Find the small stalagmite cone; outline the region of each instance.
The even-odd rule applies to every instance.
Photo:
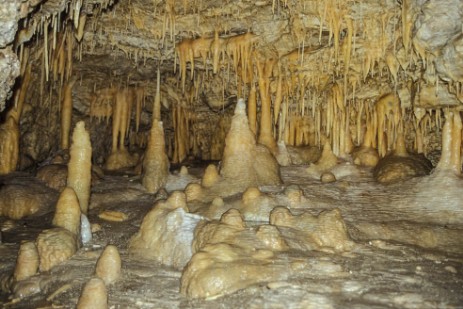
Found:
[[[72,138],[72,144],[70,150],[70,160],[68,166],[68,171],[67,186],[73,188],[78,198],[81,210],[83,214],[87,214],[90,195],[91,175],[91,168],[92,164],[91,162],[92,150],[89,133],[85,128],[85,124],[83,121],[79,121],[75,127]]]
[[[219,173],[216,166],[212,164],[208,165],[205,171],[204,175],[202,179],[202,185],[207,188],[212,186],[216,183],[217,183],[220,178]]]
[[[73,189],[67,186],[61,193],[57,203],[54,217],[52,222],[55,226],[64,228],[68,230],[76,235],[79,235],[81,226],[81,211],[78,198]]]
[[[107,292],[105,284],[103,280],[99,278],[93,278],[88,281],[84,287],[81,295],[77,304],[77,309],[104,309],[108,308],[108,299]]]
[[[21,244],[18,254],[16,265],[13,276],[16,281],[20,281],[28,278],[36,274],[39,266],[39,256],[37,248],[33,241],[26,241]]]
[[[111,284],[118,280],[121,274],[121,259],[117,247],[113,245],[107,245],[99,258],[97,262],[96,269],[96,275],[103,280],[106,285]]]

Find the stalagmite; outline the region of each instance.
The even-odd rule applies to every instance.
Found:
[[[100,256],[97,262],[95,271],[95,275],[104,281],[105,285],[110,285],[120,279],[121,273],[121,258],[118,250],[116,246],[112,245],[107,245]]]
[[[26,241],[21,244],[19,251],[13,276],[16,281],[20,281],[28,278],[36,274],[38,270],[39,266],[39,255],[35,243],[31,241]]]
[[[77,309],[108,309],[108,297],[107,292],[104,281],[99,278],[91,278],[85,285],[83,289],[77,304]]]
[[[5,123],[0,126],[0,175],[7,174],[15,171],[18,163],[19,155],[19,140],[20,136],[19,127],[17,122],[14,117],[9,116]]]
[[[54,217],[52,222],[54,226],[64,228],[68,230],[77,236],[81,235],[80,234],[81,224],[81,210],[77,196],[73,189],[67,186],[61,193],[59,199],[57,203]]]
[[[0,237],[0,300],[6,308],[76,307],[81,308],[344,308],[459,308],[463,302],[461,290],[463,263],[462,127],[463,95],[463,0],[292,0],[223,1],[205,0],[0,0]],[[90,174],[90,168],[106,170]]]
[[[444,171],[448,170],[453,172],[458,175],[461,173],[461,137],[462,123],[459,111],[448,111],[445,115],[446,120],[443,127],[442,132],[442,148],[441,157],[435,171]]]
[[[150,137],[143,162],[143,174],[142,183],[149,193],[155,193],[166,184],[169,171],[169,161],[165,152],[165,146],[163,126],[161,121],[153,121],[152,127],[150,133]]]
[[[92,149],[90,141],[89,133],[85,130],[85,122],[81,121],[76,124],[72,138],[72,144],[70,150],[70,160],[68,166],[68,173],[67,186],[73,189],[77,195],[82,213],[87,214],[90,196],[91,176],[92,160],[91,162],[92,153]]]
[[[207,188],[208,187],[210,187],[216,183],[220,180],[220,176],[218,171],[215,165],[211,164],[212,165],[208,165],[205,171],[204,175],[202,179],[201,185]]]
[[[235,111],[230,130],[227,135],[220,173],[224,178],[230,180],[230,186],[239,186],[242,190],[254,185],[269,184],[275,184],[280,183],[278,163],[268,150],[257,146],[253,135],[249,128],[248,121],[245,112],[245,103],[241,98],[236,105]]]
[[[144,217],[138,233],[133,236],[129,244],[129,253],[140,257],[154,260],[166,265],[178,268],[183,268],[191,257],[192,253],[192,244],[194,235],[194,231],[198,222],[203,219],[201,216],[189,213],[186,203],[186,197],[184,193],[176,191],[166,200],[157,202],[150,212]]]

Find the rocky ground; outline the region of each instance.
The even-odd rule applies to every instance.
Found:
[[[462,200],[456,192],[463,182],[458,178],[447,175],[447,192],[436,193],[433,182],[443,183],[442,178],[437,181],[435,175],[387,186],[375,183],[369,170],[356,168],[343,176],[339,173],[336,182],[325,184],[305,174],[305,165],[282,168],[283,186],[260,188],[270,196],[278,196],[288,185],[298,185],[303,191],[307,202],[303,209],[291,208],[292,213],[307,211],[316,214],[325,209],[339,208],[346,222],[350,236],[356,242],[354,249],[340,253],[325,251],[291,250],[278,254],[277,263],[281,263],[280,271],[289,273],[280,280],[252,285],[231,294],[207,299],[190,299],[179,293],[182,271],[133,256],[128,251],[128,241],[137,232],[143,217],[152,207],[157,199],[165,198],[167,194],[162,192],[155,196],[146,193],[137,177],[132,175],[107,175],[92,187],[92,201],[89,219],[96,229],[92,241],[78,250],[72,258],[49,271],[41,273],[16,285],[14,291],[3,291],[0,300],[4,308],[73,308],[76,304],[83,286],[94,274],[96,262],[106,244],[113,244],[118,247],[122,260],[122,279],[108,287],[109,308],[461,308],[463,301],[463,253],[461,207],[452,210],[453,205],[462,205]],[[13,272],[20,241],[34,240],[38,233],[51,225],[52,213],[51,209],[46,214],[14,221],[1,216],[2,235],[0,276],[3,286],[7,285],[8,277]],[[125,222],[113,222],[102,220],[97,216],[104,210],[121,211],[129,217]],[[16,182],[36,182],[30,175],[16,174]],[[190,168],[190,174],[201,175],[203,168]],[[223,199],[227,203],[233,203],[239,196]],[[246,221],[248,228],[263,223]],[[174,188],[173,181],[179,183],[180,179],[172,179],[169,185]],[[4,178],[2,183],[8,183],[12,178]],[[429,196],[439,196],[441,203]],[[452,213],[452,221],[448,216],[441,213]],[[434,209],[427,208],[432,202]]]

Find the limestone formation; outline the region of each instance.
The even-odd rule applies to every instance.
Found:
[[[72,233],[79,237],[80,233],[81,225],[81,211],[78,198],[72,188],[67,187],[61,192],[60,196],[56,205],[55,214],[52,222],[54,226],[59,227],[66,229]]]
[[[119,254],[117,247],[113,245],[107,245],[101,254],[97,262],[95,271],[95,275],[104,281],[105,285],[109,285],[117,281],[121,276],[121,258]]]
[[[19,250],[15,268],[13,276],[16,281],[20,281],[28,278],[36,274],[38,270],[39,266],[39,255],[35,243],[31,241],[27,241],[22,243]]]
[[[90,137],[88,132],[85,128],[85,123],[82,121],[76,124],[72,137],[72,144],[70,150],[70,160],[68,166],[68,173],[67,186],[72,188],[75,192],[78,198],[82,213],[87,214],[90,196],[91,176],[91,169],[92,163],[91,159],[92,155],[92,147],[90,141]]]
[[[377,181],[381,183],[392,183],[407,180],[414,177],[429,175],[433,167],[430,161],[426,159],[423,155],[412,154],[405,156],[399,156],[391,154],[381,159],[380,159],[373,171],[374,176]]]
[[[45,230],[37,236],[36,243],[40,259],[39,271],[48,271],[57,265],[69,259],[78,250],[78,240],[75,234],[63,228],[55,228],[53,229]]]
[[[288,227],[296,231],[296,238],[300,237],[305,240],[301,243],[302,247],[313,250],[322,250],[326,248],[338,251],[344,251],[352,249],[353,244],[348,234],[346,225],[338,209],[323,212],[316,216],[307,213],[303,213],[299,215],[293,215],[288,208],[279,206],[273,209],[270,215],[270,224],[280,227]]]
[[[13,117],[9,117],[4,124],[0,125],[0,175],[10,173],[15,171],[18,163],[19,155],[19,125]]]
[[[137,0],[1,0],[0,9],[0,296],[5,307],[152,308],[194,307],[207,308],[459,308],[463,302],[461,290],[463,211],[462,179],[463,29],[463,0],[301,0],[297,1]],[[90,177],[91,167],[109,170],[105,177]],[[87,282],[79,301],[76,293]],[[75,124],[71,143],[69,134]]]
[[[83,289],[77,304],[77,309],[108,309],[108,299],[107,290],[105,284],[103,280],[99,278],[91,278],[85,285]]]
[[[181,268],[186,264],[191,257],[192,253],[192,249],[193,235],[196,224],[203,218],[197,215],[190,214],[186,205],[186,198],[184,193],[180,192],[175,192],[165,201],[161,201],[157,202],[151,211],[145,216],[138,232],[130,241],[129,246],[129,251],[132,255],[153,260],[166,265]]]
[[[52,190],[35,183],[18,184],[8,183],[0,187],[0,215],[17,220],[25,217],[42,215],[52,209],[56,201],[56,193]]]
[[[143,174],[142,183],[149,193],[156,193],[161,188],[165,186],[167,182],[167,178],[169,174],[169,162],[165,150],[164,134],[162,122],[158,121],[154,121],[150,133],[150,138],[144,158],[143,163]]]

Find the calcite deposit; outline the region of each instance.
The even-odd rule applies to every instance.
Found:
[[[105,285],[109,285],[117,281],[121,276],[121,260],[119,252],[116,246],[112,245],[107,245],[101,254],[97,262],[95,271],[95,275],[104,281]]]
[[[69,259],[78,249],[78,240],[75,234],[63,228],[56,228],[45,230],[37,236],[36,243],[40,259],[39,271],[48,271],[57,265]]]
[[[82,293],[77,304],[77,309],[91,309],[89,308],[98,309],[104,309],[108,308],[108,299],[107,290],[105,284],[103,280],[99,278],[91,278],[85,285],[82,291]]]
[[[130,253],[136,256],[144,258],[151,259],[166,265],[181,268],[186,264],[191,257],[192,251],[193,233],[198,222],[202,220],[202,217],[190,213],[187,207],[185,194],[181,192],[174,192],[167,200],[156,203],[152,210],[145,216],[138,232],[130,241],[129,247]]]
[[[462,150],[463,56],[463,2],[459,0],[300,0],[296,1],[138,0],[2,0],[0,8],[0,302],[5,308],[401,308],[459,308],[462,303],[463,242]]]

